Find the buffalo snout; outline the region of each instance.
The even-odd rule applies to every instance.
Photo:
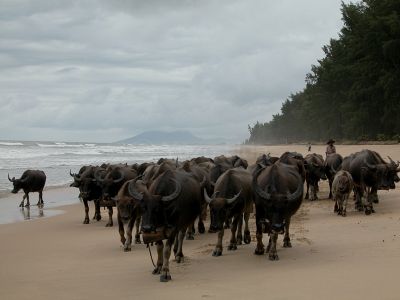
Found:
[[[141,226],[141,230],[143,233],[147,233],[156,232],[156,227],[153,225],[143,225]]]

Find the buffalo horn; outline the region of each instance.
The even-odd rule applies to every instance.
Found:
[[[70,176],[73,177],[76,175],[72,173],[70,168]]]
[[[14,176],[11,180],[8,173],[8,179],[10,182],[14,182],[15,181],[15,177]]]
[[[135,199],[140,201],[143,200],[143,193],[138,192],[135,188],[134,186],[135,182],[130,182],[128,185],[128,191],[131,196]]]
[[[95,179],[99,182],[103,182],[105,180],[101,177],[100,173],[106,170],[103,169],[99,169],[95,171],[94,175]]]
[[[399,168],[399,163],[394,162],[391,158],[392,157],[388,156],[389,159],[391,164],[397,168],[398,166]]]
[[[206,177],[207,176],[204,176],[202,181],[200,183],[200,187],[204,187],[206,184],[206,180],[207,182]]]
[[[298,184],[296,191],[293,193],[289,193],[288,191],[287,200],[290,201],[294,200],[298,198],[302,195],[303,191],[303,184],[301,179],[299,175],[295,174],[297,178],[299,183]]]
[[[163,196],[161,200],[165,202],[167,202],[176,199],[179,195],[181,191],[181,186],[179,182],[174,179],[172,179],[175,183],[176,187],[175,191],[171,194],[167,196]]]
[[[258,184],[257,182],[257,178],[264,168],[259,170],[258,171],[253,178],[253,187],[255,191],[260,197],[264,199],[269,200],[271,199],[271,195],[263,190]]]
[[[240,195],[242,191],[242,188],[233,198],[227,199],[226,200],[227,204],[229,205],[236,201]]]
[[[124,173],[123,172],[119,170],[118,172],[120,175],[120,177],[116,179],[113,180],[114,183],[118,183],[122,181],[125,177]]]
[[[209,204],[211,203],[213,199],[209,197],[209,196],[205,188],[204,187],[203,192],[205,201]]]
[[[366,161],[365,157],[364,159],[364,162],[367,167],[372,170],[375,170],[377,167],[374,165],[372,165]]]

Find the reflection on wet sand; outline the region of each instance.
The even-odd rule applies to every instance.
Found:
[[[21,209],[20,210],[23,216],[24,220],[28,220],[38,218],[46,216],[44,214],[43,206],[37,206],[37,211],[37,215],[36,212],[31,218],[31,208],[29,207],[21,207]],[[34,212],[36,211],[36,209],[33,209],[33,213]]]

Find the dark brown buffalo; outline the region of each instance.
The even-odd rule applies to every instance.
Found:
[[[120,165],[109,166],[107,173],[99,172],[95,172],[95,177],[102,190],[102,194],[100,200],[100,206],[106,207],[108,208],[109,220],[105,227],[113,227],[113,221],[112,217],[113,213],[113,206],[116,206],[115,202],[111,198],[115,197],[122,186],[126,181],[133,179],[137,177],[137,171],[128,166],[118,164]]]
[[[239,157],[240,156],[234,155],[229,157],[223,156],[225,155],[221,155],[214,158],[214,163],[217,164],[227,165],[231,167],[231,168],[236,167],[242,167],[246,169],[248,166],[248,164],[246,160]]]
[[[223,224],[229,219],[233,218],[231,229],[231,239],[227,250],[237,250],[237,244],[242,244],[242,231],[243,215],[245,220],[244,241],[247,245],[251,240],[248,224],[249,216],[252,211],[253,201],[253,196],[251,184],[252,178],[251,174],[246,170],[242,168],[234,168],[223,173],[218,179],[214,187],[214,192],[210,199],[205,189],[204,194],[206,200],[210,206],[210,211],[212,227],[218,231],[218,238],[216,246],[212,256],[221,256],[223,249],[222,242],[224,234],[224,228]]]
[[[142,179],[149,188],[150,186],[155,179],[161,174],[168,170],[176,170],[176,164],[169,160],[164,159],[163,161],[159,160],[161,164],[155,164],[149,165],[146,169],[143,174],[143,179]]]
[[[306,180],[306,185],[307,189],[305,199],[309,199],[309,189],[311,193],[310,201],[318,200],[317,193],[319,191],[318,184],[321,179],[326,180],[324,165],[324,161],[322,155],[317,154],[313,153],[314,154],[308,154],[305,158]]]
[[[343,157],[339,154],[335,153],[331,153],[333,154],[328,155],[325,160],[324,163],[325,170],[325,174],[329,182],[329,189],[330,187],[329,195],[329,199],[332,199],[332,185],[335,175],[340,168],[343,160]]]
[[[377,190],[387,190],[395,188],[395,182],[399,182],[400,179],[396,173],[400,172],[399,163],[395,163],[389,156],[390,163],[385,162],[377,152],[369,150],[363,150],[344,158],[342,165],[342,169],[348,171],[351,175],[353,179],[356,201],[356,209],[361,210],[365,209],[365,214],[368,215],[374,212],[373,202],[377,203],[378,199]]]
[[[195,164],[193,165],[190,161],[186,161],[181,165],[183,166],[177,169],[186,172],[193,175],[200,184],[201,188],[205,188],[210,194],[213,190],[213,187],[210,182],[210,178],[209,173],[206,169],[199,166]],[[202,208],[198,218],[198,232],[202,234],[205,232],[204,220],[206,219],[207,213],[207,202],[202,197]],[[189,226],[186,236],[187,240],[193,240],[195,231],[194,228],[194,224],[191,226]]]
[[[142,229],[144,243],[149,243],[156,242],[158,256],[156,268],[153,270],[153,274],[161,274],[160,281],[165,282],[171,280],[169,268],[169,261],[172,246],[175,242],[174,249],[176,261],[179,263],[183,260],[182,246],[186,229],[192,224],[199,214],[201,210],[201,189],[198,180],[192,175],[185,172],[174,170],[167,170],[156,178],[151,185],[147,192],[139,191],[132,185],[129,186],[130,194],[136,199],[140,200],[142,211]],[[162,240],[166,239],[165,248]]]
[[[192,163],[199,164],[209,162],[213,163],[214,162],[213,159],[206,157],[203,156],[199,157],[193,158],[189,161]]]
[[[94,175],[97,170],[101,170],[105,172],[104,168],[96,166],[83,166],[77,174],[69,173],[74,179],[73,183],[70,186],[79,188],[79,195],[84,205],[85,213],[83,224],[89,224],[89,207],[88,202],[93,200],[95,207],[95,212],[93,218],[94,219],[100,222],[101,218],[99,200],[102,194],[101,187],[97,184],[97,180],[95,179]]]
[[[24,206],[24,200],[27,199],[26,207],[30,207],[29,196],[29,192],[39,192],[39,199],[37,205],[41,206],[44,204],[42,195],[46,180],[46,176],[44,172],[40,170],[27,170],[22,174],[21,178],[17,179],[14,176],[11,180],[8,174],[9,181],[13,183],[13,188],[12,193],[18,193],[18,191],[22,189],[24,193],[23,199],[19,206],[22,207]]]
[[[302,178],[304,184],[304,182],[306,177],[305,162],[303,157],[302,154],[295,152],[284,152],[280,157],[278,161],[282,163],[294,166]]]
[[[116,201],[117,211],[117,217],[119,228],[120,239],[123,246],[125,252],[131,251],[132,237],[132,231],[134,226],[136,226],[135,244],[140,244],[140,229],[141,213],[140,200],[131,195],[129,191],[129,187],[131,184],[133,189],[142,194],[148,190],[142,181],[136,182],[136,178],[125,182],[120,189],[117,195],[114,199]],[[125,238],[125,232],[124,225],[127,224],[126,234],[127,236]]]
[[[247,170],[253,175],[259,171],[261,169],[267,166],[269,166],[276,162],[280,158],[270,156],[270,154],[261,154],[257,159],[255,163],[249,166],[248,166]]]
[[[303,182],[298,172],[297,168],[287,164],[276,162],[276,163],[259,171],[253,178],[253,188],[255,192],[256,220],[256,229],[257,246],[254,254],[261,255],[265,253],[264,245],[262,241],[263,231],[268,232],[270,236],[267,248],[270,260],[279,260],[276,249],[276,246],[278,234],[284,233],[284,247],[291,247],[289,229],[291,217],[295,214],[302,202],[303,196]]]

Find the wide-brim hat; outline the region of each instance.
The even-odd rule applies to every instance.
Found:
[[[330,138],[326,144],[331,144],[335,143],[335,140],[331,139]]]

